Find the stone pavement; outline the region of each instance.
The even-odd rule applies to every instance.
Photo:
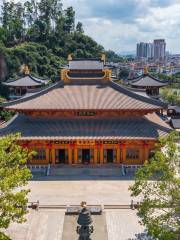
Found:
[[[12,240],[61,240],[62,238],[62,234],[64,218],[64,214],[65,210],[41,210],[37,211],[35,210],[31,210],[27,216],[27,220],[26,222],[21,224],[17,224],[15,223],[11,225],[7,232],[9,236],[10,236]]]
[[[30,180],[28,187],[31,189],[31,193],[29,195],[29,201],[35,201],[39,200],[40,204],[73,205],[79,205],[81,201],[85,201],[91,205],[101,204],[99,205],[110,204],[115,205],[126,204],[130,204],[132,198],[130,195],[129,186],[133,184],[133,179],[132,175],[123,177],[120,172],[120,168],[72,168],[61,168],[56,170],[56,175],[45,177],[35,177],[31,182]],[[140,198],[132,200],[138,200],[139,202]]]
[[[143,234],[144,232],[144,227],[137,222],[139,221],[136,210],[118,209],[116,210],[106,210],[106,218],[108,234],[110,240],[147,240],[145,234]]]
[[[38,211],[32,210],[29,214],[27,218],[27,222],[20,224],[15,224],[11,225],[11,226],[7,232],[12,240],[63,240],[62,236],[64,220],[64,210],[52,210],[54,209],[48,210],[42,209]],[[108,240],[147,240],[146,236],[143,233],[145,228],[139,224],[136,210],[112,209],[114,210],[106,210],[105,212],[106,224],[107,226]],[[69,228],[69,232],[75,231],[75,225]],[[75,240],[70,238],[69,238],[69,240]],[[101,240],[100,238],[96,240]]]
[[[28,186],[31,190],[29,197],[29,202],[39,200],[41,205],[79,205],[82,201],[86,201],[88,205],[129,205],[132,199],[128,187],[134,183],[132,176],[123,177],[119,172],[119,168],[95,169],[84,168],[79,170],[75,170],[72,168],[58,170],[58,174],[46,177],[36,176],[33,180],[29,182]],[[39,211],[31,210],[27,217],[27,222],[20,224],[12,224],[8,231],[9,234],[13,240],[62,240],[62,233],[64,221],[64,214],[65,210],[53,209],[40,209]],[[105,210],[108,238],[110,240],[143,240],[146,238],[139,238],[138,234],[143,233],[144,229],[138,222],[139,220],[135,211],[129,209],[123,210],[113,209],[111,210]],[[139,201],[142,199],[134,199],[133,200]]]

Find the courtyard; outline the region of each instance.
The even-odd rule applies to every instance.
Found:
[[[121,169],[118,167],[106,167],[98,168],[84,167],[80,168],[70,167],[65,167],[61,168],[52,168],[50,172],[50,176],[36,176],[29,182],[28,187],[31,191],[29,195],[29,202],[36,202],[37,200],[43,205],[79,205],[81,201],[85,201],[91,205],[126,205],[130,204],[131,200],[140,201],[140,199],[136,199],[132,198],[129,189],[128,191],[129,186],[133,184],[134,180],[134,176],[132,172],[129,172],[126,176],[122,176]]]
[[[66,206],[75,205],[79,205],[81,201],[85,201],[90,205],[101,205],[104,209],[106,223],[107,235],[109,240],[147,240],[144,227],[139,224],[139,219],[137,215],[137,211],[129,208],[123,209],[123,205],[127,206],[131,204],[131,200],[136,201],[140,201],[141,199],[132,198],[128,189],[134,182],[134,178],[132,173],[122,176],[120,169],[116,167],[94,168],[89,167],[77,168],[69,167],[67,168],[59,168],[51,169],[50,176],[35,175],[28,185],[28,188],[32,190],[29,195],[29,202],[35,202],[39,201],[40,207],[38,211],[30,209],[26,222],[22,224],[12,224],[7,232],[13,240],[63,240],[63,229],[65,216]],[[72,231],[75,231],[76,226],[72,226]]]
[[[65,210],[50,209],[52,210],[43,210],[35,211],[31,210],[27,217],[27,222],[20,224],[12,224],[7,232],[13,240],[63,240],[63,232],[64,216]],[[145,230],[144,232],[144,227],[139,224],[136,210],[124,210],[120,209],[116,210],[106,210],[105,215],[107,228],[108,240],[147,240]],[[76,231],[76,226],[72,226],[71,231]],[[97,240],[93,239],[91,240]],[[97,239],[98,240],[102,239]]]

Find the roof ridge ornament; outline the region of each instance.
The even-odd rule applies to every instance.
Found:
[[[21,66],[21,72],[26,75],[29,75],[30,73],[30,69],[29,69],[28,65],[24,64]]]
[[[68,61],[72,61],[72,54],[68,54],[68,58],[67,59]]]
[[[106,56],[103,52],[103,54],[101,54],[101,61],[104,61],[104,64],[106,60]]]
[[[149,65],[145,65],[144,68],[144,74],[147,75],[149,73],[148,66]]]

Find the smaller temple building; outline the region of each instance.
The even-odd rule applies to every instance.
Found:
[[[147,66],[144,70],[144,74],[137,78],[130,80],[129,83],[133,88],[145,89],[148,96],[152,97],[153,98],[158,99],[160,94],[159,93],[159,89],[168,85],[168,82],[162,81],[159,80],[154,77],[148,73],[148,71]]]
[[[4,82],[3,81],[3,85],[8,87],[9,91],[9,99],[16,99],[21,97],[25,95],[25,94],[34,90],[40,89],[42,87],[48,84],[50,80],[46,80],[35,77],[31,75],[28,66],[25,66],[23,70],[23,75],[17,79],[15,80]]]

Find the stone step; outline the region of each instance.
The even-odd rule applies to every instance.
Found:
[[[112,169],[84,169],[86,168],[80,169],[65,169],[51,168],[50,175],[51,176],[55,175],[68,176],[73,176],[81,174],[81,175],[96,176],[109,176],[122,175],[121,170],[120,168]]]

